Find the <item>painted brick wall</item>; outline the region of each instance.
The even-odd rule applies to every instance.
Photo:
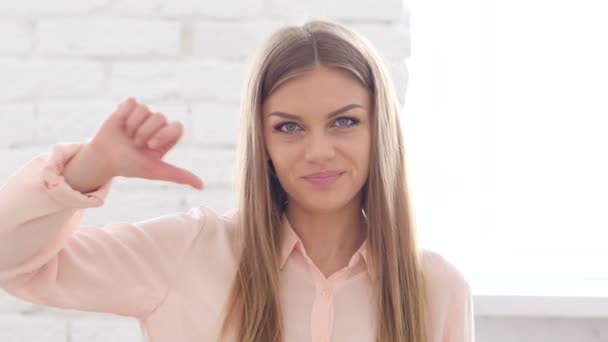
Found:
[[[284,0],[228,0],[224,1],[192,0],[94,0],[16,1],[0,0],[0,156],[3,160],[0,175],[1,184],[20,166],[37,154],[47,151],[56,141],[84,141],[125,96],[134,95],[171,119],[181,120],[185,125],[185,135],[176,148],[167,155],[166,160],[191,170],[203,178],[207,188],[201,193],[186,186],[157,181],[117,178],[103,208],[88,209],[83,218],[84,223],[101,225],[114,220],[134,221],[189,208],[204,203],[219,211],[227,210],[235,204],[231,189],[231,174],[238,127],[238,103],[245,70],[245,59],[263,39],[283,23],[298,22],[315,15],[326,15],[352,25],[372,40],[386,59],[403,102],[407,79],[404,60],[409,54],[409,40],[406,9],[401,1],[335,1],[327,5],[322,1],[310,1],[305,4]],[[142,341],[136,320],[112,315],[51,308],[23,302],[0,290],[0,341],[50,341],[54,342],[103,341]]]

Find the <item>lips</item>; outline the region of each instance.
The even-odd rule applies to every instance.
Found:
[[[337,181],[341,176],[345,172],[341,171],[329,170],[331,171],[326,171],[310,174],[304,177],[309,183],[315,187],[325,187],[329,186]]]
[[[311,174],[303,177],[310,180],[320,180],[328,178],[330,178],[338,176],[343,173],[343,171],[339,171],[332,170],[328,171],[324,171]]]

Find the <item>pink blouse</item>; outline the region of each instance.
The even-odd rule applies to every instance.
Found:
[[[0,286],[14,296],[33,303],[56,307],[109,313],[137,318],[147,342],[177,342],[216,341],[223,317],[222,313],[237,269],[239,253],[238,230],[233,209],[220,215],[208,207],[202,206],[133,223],[113,222],[100,227],[80,224],[84,209],[103,206],[112,181],[92,192],[83,194],[71,188],[61,175],[65,164],[85,143],[57,143],[49,153],[40,154],[16,171],[0,189]],[[283,309],[285,338],[286,342],[353,341],[375,341],[376,324],[371,293],[376,274],[367,262],[367,241],[363,243],[346,267],[326,278],[309,258],[298,236],[284,215],[282,227],[285,231],[281,255],[281,285],[280,298]],[[430,305],[427,329],[430,342],[474,342],[472,302],[469,285],[457,269],[437,253],[423,249],[423,265],[427,273],[427,300]]]

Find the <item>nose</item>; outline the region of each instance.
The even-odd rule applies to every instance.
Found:
[[[335,150],[334,143],[331,138],[324,133],[311,133],[309,137],[305,143],[306,144],[305,151],[305,157],[306,161],[321,164],[323,164],[335,157]]]

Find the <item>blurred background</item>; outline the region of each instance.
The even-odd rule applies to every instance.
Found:
[[[387,64],[403,108],[402,121],[407,144],[409,182],[422,244],[439,252],[456,264],[470,281],[474,294],[477,342],[525,341],[590,342],[608,341],[608,252],[606,246],[608,222],[607,136],[608,48],[606,42],[608,6],[604,0],[555,1],[543,0],[413,0],[290,1],[286,0],[54,0],[0,1],[0,184],[37,154],[47,152],[56,142],[85,141],[124,97],[132,95],[185,126],[185,137],[164,159],[193,171],[205,181],[206,189],[200,193],[186,186],[158,181],[117,178],[103,207],[86,210],[82,223],[102,225],[112,221],[137,221],[205,204],[222,213],[236,205],[232,190],[232,167],[238,127],[238,105],[247,59],[261,42],[283,24],[299,23],[321,15],[346,23],[371,41]],[[102,341],[143,342],[135,318],[51,308],[19,301],[0,290],[0,341],[40,341],[61,342]]]

